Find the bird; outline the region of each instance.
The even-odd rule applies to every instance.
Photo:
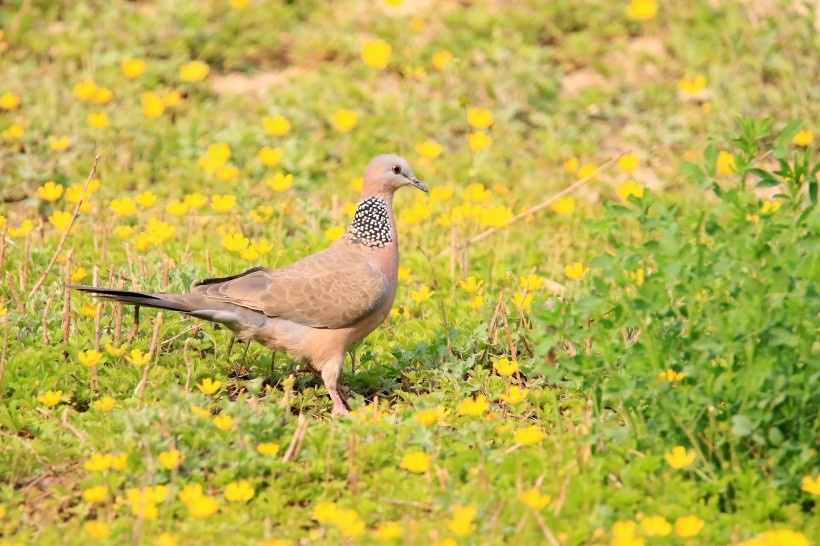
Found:
[[[396,296],[399,264],[398,236],[393,208],[394,193],[400,188],[410,186],[429,194],[428,187],[416,177],[406,160],[394,153],[374,157],[365,168],[360,199],[352,219],[344,234],[326,249],[277,269],[255,267],[233,276],[207,279],[195,283],[187,294],[137,292],[82,285],[69,285],[69,288],[126,304],[170,310],[225,325],[241,341],[254,340],[275,351],[282,351],[307,364],[321,378],[333,403],[332,415],[346,415],[350,411],[339,392],[339,381],[347,351],[379,326],[389,314]]]

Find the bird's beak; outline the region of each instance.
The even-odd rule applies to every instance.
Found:
[[[429,193],[428,187],[415,177],[409,177],[410,184],[415,187],[424,192],[425,193]]]

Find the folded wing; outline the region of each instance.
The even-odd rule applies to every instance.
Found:
[[[374,312],[386,300],[388,293],[388,280],[378,267],[364,255],[336,252],[328,250],[307,257],[280,269],[253,268],[239,275],[222,279],[210,279],[197,284],[191,292],[213,300],[232,304],[261,312],[270,317],[277,317],[311,327],[336,329],[346,327],[356,323]]]

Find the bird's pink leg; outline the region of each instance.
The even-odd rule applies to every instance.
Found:
[[[332,415],[348,415],[349,412],[337,390],[337,383],[343,362],[343,358],[327,363],[322,369],[321,373],[322,379],[330,396],[333,403]]]

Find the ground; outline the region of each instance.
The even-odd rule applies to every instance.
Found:
[[[818,238],[816,139],[820,117],[820,12],[809,3],[744,1],[630,2],[391,0],[63,2],[21,0],[0,6],[0,455],[0,544],[340,544],[732,544],[805,545],[818,542],[820,374],[817,370]],[[399,191],[396,202],[402,266],[398,298],[389,319],[351,353],[343,378],[355,393],[352,417],[333,419],[323,385],[285,355],[231,341],[230,331],[167,312],[125,309],[64,290],[71,282],[180,293],[200,278],[233,274],[256,265],[277,267],[322,249],[341,234],[356,205],[362,171],[371,157],[387,151],[403,155],[432,192]]]

